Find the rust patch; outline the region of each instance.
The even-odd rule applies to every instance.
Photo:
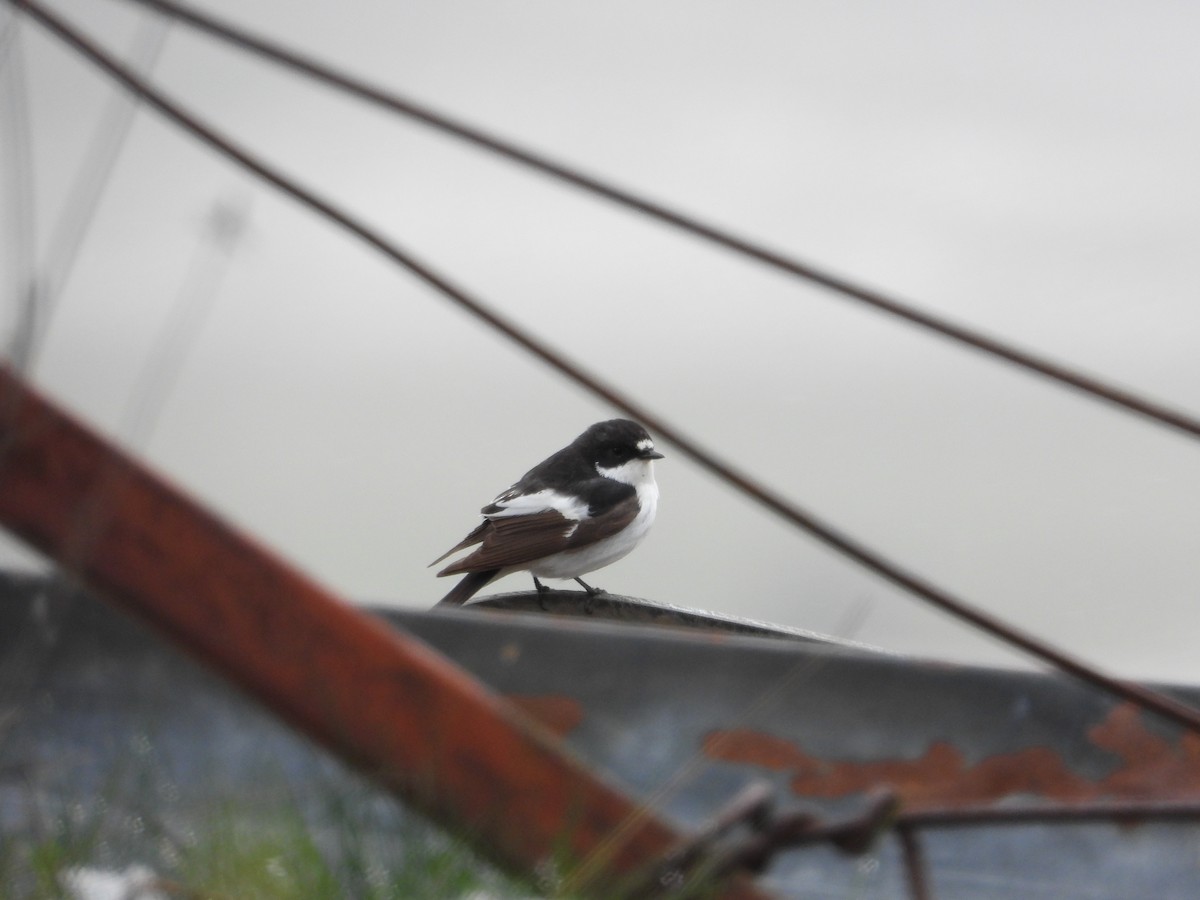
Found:
[[[508,695],[506,699],[548,728],[559,737],[564,737],[573,731],[584,719],[583,707],[577,699],[556,695]]]
[[[1123,764],[1100,780],[1089,780],[1072,771],[1058,752],[1046,747],[1033,747],[1007,754],[996,754],[969,766],[960,751],[947,741],[934,741],[923,755],[915,759],[860,762],[819,759],[787,740],[745,729],[713,732],[705,739],[703,750],[709,758],[791,772],[791,788],[796,794],[811,797],[841,797],[884,786],[894,790],[909,809],[950,805],[977,805],[1020,793],[1069,803],[1106,798],[1178,800],[1200,796],[1200,736],[1188,733],[1173,743],[1149,732],[1142,723],[1140,711],[1131,704],[1121,704],[1087,734],[1095,745],[1123,759]]]
[[[1126,765],[1116,770],[1104,779],[1106,793],[1120,796],[1144,798],[1170,796],[1174,799],[1200,795],[1200,735],[1186,731],[1175,744],[1146,730],[1142,724],[1140,711],[1132,704],[1121,704],[1104,721],[1089,730],[1088,735],[1095,745],[1124,758]]]

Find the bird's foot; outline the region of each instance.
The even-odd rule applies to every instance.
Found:
[[[593,611],[594,600],[599,596],[606,595],[607,591],[603,589],[590,586],[580,578],[574,578],[586,591],[586,596],[583,609],[586,615],[591,615]]]

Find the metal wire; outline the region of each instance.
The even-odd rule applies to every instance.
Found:
[[[184,22],[215,37],[362,99],[397,113],[527,167],[778,270],[806,280],[881,312],[1117,407],[1193,437],[1200,438],[1200,419],[1087,375],[1082,372],[915,307],[906,302],[738,236],[725,229],[646,198],[533,151],[521,147],[417,103],[228,24],[174,0],[130,0]]]
[[[1200,821],[1200,800],[1171,802],[1112,800],[1086,803],[1048,806],[1042,805],[1026,805],[1013,807],[931,807],[898,813],[897,822],[909,828],[930,829],[967,826],[988,827],[1022,825],[1034,823],[1076,824],[1102,822],[1133,824],[1150,821]]]
[[[170,395],[177,385],[199,333],[218,299],[220,288],[247,227],[250,199],[247,194],[218,200],[213,205],[185,277],[157,335],[150,345],[121,419],[120,431],[131,446],[146,448],[152,439],[153,431]]]
[[[18,29],[21,23],[13,15],[3,33],[4,56],[0,60],[0,108],[8,138],[8,152],[0,163],[0,189],[8,197],[4,226],[9,235],[11,250],[9,282],[5,287],[11,289],[15,320],[8,346],[0,349],[0,355],[7,356],[14,368],[21,372],[28,368],[33,336],[43,307],[36,273],[37,227],[33,171],[33,153],[28,104],[27,66]]]
[[[27,356],[30,372],[36,368],[37,359],[58,307],[59,300],[67,285],[132,127],[137,109],[136,98],[119,92],[107,104],[89,141],[84,160],[69,188],[62,211],[50,235],[40,277],[40,296],[41,312],[30,335]],[[145,75],[152,72],[165,44],[172,23],[170,19],[149,14],[140,24],[127,54],[133,69]]]
[[[1112,695],[1132,702],[1200,734],[1200,711],[1159,692],[1108,675],[1052,645],[976,607],[878,553],[796,505],[689,438],[680,431],[468,293],[396,243],[248,152],[168,98],[55,14],[33,0],[11,0],[50,31],[164,115],[214,149],[311,210],[332,221],[405,268],[446,297],[594,395],[641,422],[703,468],[774,513],[875,574],[944,611]]]
[[[765,848],[765,858],[803,844],[829,842],[847,852],[861,853],[883,826],[891,830],[899,842],[908,892],[911,900],[931,900],[933,893],[928,864],[920,838],[921,832],[943,828],[1018,826],[1041,823],[1054,825],[1100,823],[1133,825],[1151,822],[1200,822],[1200,802],[1102,801],[1063,805],[1023,805],[1018,807],[964,806],[927,807],[909,811],[888,810],[885,803],[891,793],[887,791],[873,807],[848,820],[822,820],[810,815],[808,824],[794,835]]]
[[[920,832],[932,829],[974,827],[1000,827],[1036,824],[1062,825],[1107,823],[1127,826],[1153,822],[1200,822],[1200,801],[1166,803],[1146,801],[1121,801],[1117,800],[1074,805],[1003,807],[940,807],[901,812],[895,817],[894,828],[900,844],[910,897],[914,900],[932,900],[933,895],[927,863],[920,840]]]
[[[932,896],[925,857],[919,835],[912,828],[900,826],[896,831],[900,845],[905,869],[908,888],[911,900],[932,900]]]

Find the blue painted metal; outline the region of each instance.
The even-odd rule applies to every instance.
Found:
[[[753,781],[770,783],[782,808],[803,805],[822,815],[850,815],[864,807],[869,789],[891,787],[908,810],[1026,805],[1073,807],[1092,802],[1174,802],[1200,799],[1200,744],[1067,678],[922,662],[813,640],[681,631],[600,621],[479,610],[469,612],[381,612],[541,718],[578,752],[668,818],[697,828]],[[209,827],[215,810],[252,818],[291,804],[326,844],[335,844],[338,827],[363,829],[384,864],[416,827],[393,802],[214,678],[103,606],[35,580],[0,579],[0,835],[6,843],[28,839],[56,816],[78,815],[104,798],[107,860],[155,862],[168,833],[183,841]],[[1136,824],[1031,824],[929,829],[920,833],[933,897],[1200,897],[1200,826],[1192,820]],[[794,897],[905,897],[905,873],[897,840],[885,834],[868,853],[853,858],[825,845],[781,852],[767,872],[765,886]],[[351,808],[360,818],[349,824],[329,812]],[[1200,691],[1175,689],[1176,696],[1196,702]],[[533,594],[495,604],[529,605]]]

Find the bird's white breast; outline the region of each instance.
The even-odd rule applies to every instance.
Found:
[[[631,552],[646,535],[655,520],[659,490],[653,475],[652,460],[632,460],[619,467],[607,470],[597,467],[600,474],[635,487],[639,503],[639,513],[628,526],[615,534],[582,548],[561,552],[538,561],[528,569],[537,577],[568,579],[578,577],[616,562]]]

